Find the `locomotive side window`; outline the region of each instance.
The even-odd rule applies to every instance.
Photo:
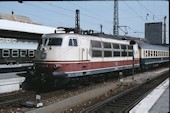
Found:
[[[102,48],[101,42],[97,41],[93,41],[92,39],[91,44],[91,46],[95,48]]]
[[[127,48],[126,45],[121,45],[122,53],[123,58],[124,57],[127,56],[127,51],[126,53],[127,49],[126,51]]]
[[[50,46],[61,46],[62,42],[62,38],[50,38],[48,44]]]
[[[113,44],[113,48],[116,49],[120,49],[119,44]]]
[[[95,57],[102,57],[102,51],[98,50],[92,50],[92,56]]]
[[[123,51],[122,52],[122,56],[127,56],[127,52],[125,50]]]
[[[26,57],[27,53],[27,50],[21,50],[20,53],[21,58],[22,57]]]
[[[111,43],[108,43],[104,42],[103,44],[104,48],[111,48]]]
[[[118,51],[114,51],[114,56],[116,57],[120,57],[120,52]]]
[[[74,46],[78,46],[77,41],[77,39],[73,39],[74,45]]]
[[[34,57],[34,50],[29,50],[28,53],[29,58],[30,57]]]
[[[69,46],[78,46],[77,41],[77,39],[69,39]]]
[[[128,50],[133,50],[133,46],[129,45],[128,46]]]
[[[73,42],[71,38],[69,41],[69,46],[73,46]]]
[[[112,51],[104,51],[104,57],[112,57]]]
[[[112,57],[112,48],[111,43],[103,42],[103,44],[104,50],[103,48],[104,52],[104,57]]]
[[[126,45],[121,45],[121,49],[126,49]]]
[[[17,50],[12,50],[12,57],[18,57],[19,55],[19,51]]]
[[[128,56],[133,56],[133,52],[128,52]]]
[[[2,52],[2,56],[5,57],[9,57],[10,55],[10,50],[3,50]]]

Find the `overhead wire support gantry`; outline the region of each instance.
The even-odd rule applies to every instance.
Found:
[[[119,30],[118,29],[119,25],[119,21],[118,8],[118,0],[114,0],[114,11],[113,24],[113,34],[114,36],[118,36],[119,34]]]

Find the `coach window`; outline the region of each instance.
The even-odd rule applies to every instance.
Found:
[[[48,44],[50,46],[61,46],[62,42],[62,38],[50,38]]]
[[[30,57],[34,57],[34,50],[29,50],[28,53],[29,58]]]
[[[153,51],[151,49],[150,54],[151,58],[153,55]]]
[[[155,51],[153,51],[153,56],[155,56]]]
[[[2,52],[2,56],[5,57],[9,57],[10,55],[10,50],[3,50]]]
[[[19,55],[19,51],[17,50],[12,50],[12,57],[18,57]]]
[[[149,56],[148,55],[148,53],[146,49],[145,51],[145,57]]]
[[[20,53],[21,58],[22,57],[26,57],[27,53],[27,50],[21,50]]]
[[[148,57],[150,57],[150,50],[148,50]]]

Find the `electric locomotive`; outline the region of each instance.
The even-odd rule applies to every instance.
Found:
[[[76,80],[76,82],[81,81],[90,77],[102,76],[106,73],[112,73],[120,71],[127,71],[131,72],[132,68],[138,69],[140,66],[140,64],[138,44],[136,43],[132,45],[131,41],[127,40],[113,39],[94,36],[71,33],[66,33],[64,34],[47,34],[43,35],[35,56],[36,57],[35,64],[35,76],[45,82],[48,82],[54,84],[61,83],[61,81],[69,80]]]

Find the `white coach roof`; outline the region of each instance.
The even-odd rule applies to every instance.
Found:
[[[3,30],[9,30],[13,31],[26,32],[33,33],[42,34],[49,33],[53,33],[59,29],[52,27],[51,27],[40,25],[39,25],[28,23],[19,22],[15,21],[0,19],[0,29]]]

